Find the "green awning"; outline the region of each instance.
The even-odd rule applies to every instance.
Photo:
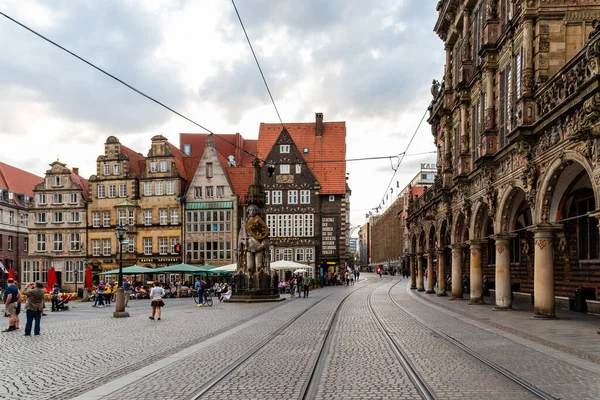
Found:
[[[191,210],[222,209],[233,209],[233,202],[229,201],[219,201],[217,202],[190,202],[186,203],[186,210]]]
[[[179,264],[164,267],[155,269],[153,273],[192,273],[201,271],[200,267],[198,267],[191,265],[183,263]]]
[[[123,268],[122,271],[124,275],[144,274],[145,273],[154,273],[154,269],[135,265],[134,266],[126,267]],[[100,274],[109,275],[115,275],[119,273],[119,269],[115,269],[109,271],[103,272]]]

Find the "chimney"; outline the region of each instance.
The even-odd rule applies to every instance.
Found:
[[[73,169],[72,167],[72,171],[75,175],[79,175],[79,169],[78,167],[74,167]]]
[[[315,129],[315,136],[318,137],[322,137],[324,132],[324,130],[323,113],[315,113],[316,124]]]

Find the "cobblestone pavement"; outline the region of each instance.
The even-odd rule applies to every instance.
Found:
[[[471,348],[479,354],[498,364],[545,391],[557,397],[567,399],[575,398],[580,399],[597,399],[600,392],[599,367],[595,372],[578,366],[559,358],[531,348],[504,337],[476,327],[448,313],[443,313],[422,303],[417,301],[408,293],[406,285],[401,284],[392,289],[392,295],[401,305],[404,309]]]
[[[464,317],[431,304],[408,290],[406,281],[363,274],[366,278],[353,287],[330,287],[313,291],[308,299],[288,299],[279,303],[244,304],[240,303],[218,304],[211,308],[197,307],[191,298],[167,300],[162,322],[148,320],[149,301],[132,301],[129,310],[131,318],[112,319],[113,307],[95,309],[88,303],[75,303],[78,307],[66,312],[52,313],[42,319],[42,335],[35,337],[23,337],[24,320],[20,332],[0,334],[3,356],[3,367],[12,375],[0,374],[0,399],[70,399],[76,397],[83,399],[148,399],[185,398],[221,374],[226,376],[207,392],[203,398],[226,399],[298,398],[315,363],[327,327],[339,303],[348,293],[353,292],[343,305],[334,326],[330,352],[325,362],[317,397],[324,399],[419,398],[375,323],[367,304],[370,292],[373,308],[439,399],[461,398],[527,399],[533,397],[514,383],[452,345],[400,310],[390,297],[409,313],[438,328],[474,350],[555,396],[565,399],[596,399],[600,388],[595,370],[575,365],[563,359],[558,351],[551,353],[495,333],[490,329],[466,322]],[[280,327],[286,327],[276,338],[229,374],[227,367],[269,337]]]

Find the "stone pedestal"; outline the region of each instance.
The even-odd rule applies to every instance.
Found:
[[[452,250],[452,283],[451,292],[452,294],[450,300],[463,299],[462,280],[462,245],[458,244],[454,244],[451,246]]]
[[[129,313],[125,311],[125,304],[124,289],[121,287],[117,289],[116,295],[116,299],[115,304],[116,304],[115,311],[113,314],[114,319],[115,318],[121,318],[130,317]]]
[[[417,291],[425,291],[424,284],[423,268],[422,267],[423,259],[422,254],[418,254],[417,257],[417,279],[418,277],[417,286]]]
[[[435,292],[434,288],[433,269],[433,264],[434,254],[433,250],[429,250],[427,253],[427,287],[426,294],[434,294]]]
[[[474,240],[469,241],[470,251],[470,296],[469,305],[476,305],[485,304],[482,297],[483,292],[482,288],[483,282],[482,257],[482,245],[486,241]]]
[[[242,302],[246,303],[280,301],[285,300],[285,297],[282,297],[278,294],[277,279],[270,274],[263,271],[260,271],[251,275],[239,270],[233,277],[235,283],[235,287],[232,295],[228,302]]]
[[[513,236],[507,235],[495,235],[496,258],[495,281],[495,291],[496,305],[494,309],[498,311],[508,310],[512,310],[511,287],[510,254],[510,241]]]
[[[446,289],[445,265],[445,254],[444,250],[438,250],[437,256],[438,262],[438,289],[437,296],[447,296]]]

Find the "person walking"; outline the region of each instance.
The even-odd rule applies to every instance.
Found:
[[[34,330],[34,335],[40,335],[40,323],[44,305],[44,297],[45,291],[41,282],[29,283],[24,294],[27,298],[26,324],[25,329],[25,335],[30,337],[33,323],[35,323],[33,328]]]
[[[6,289],[3,294],[3,302],[5,306],[5,312],[8,316],[9,324],[8,328],[3,330],[2,332],[10,332],[16,330],[16,315],[18,300],[18,295],[19,291],[15,284],[14,279],[8,277],[7,281],[7,285]]]
[[[130,298],[132,288],[131,287],[131,283],[129,282],[129,278],[125,277],[123,283],[124,295],[124,299],[125,307],[129,307],[128,304],[128,302]]]
[[[197,306],[200,307],[203,305],[203,292],[205,284],[205,282],[203,286],[203,282],[200,277],[196,277],[196,281],[194,285],[194,288],[197,292],[198,299],[198,303]]]
[[[307,274],[304,274],[303,279],[303,283],[302,281],[303,287],[303,297],[306,298],[308,297],[310,280]]]
[[[105,287],[104,296],[106,306],[111,304],[112,294],[112,287],[110,283],[108,283]]]
[[[156,314],[158,320],[161,320],[161,309],[164,305],[163,298],[165,294],[164,289],[160,286],[158,282],[154,282],[153,287],[150,292],[151,305],[152,309],[152,314],[149,318],[154,321]]]
[[[105,286],[104,282],[100,282],[96,290],[96,297],[94,305],[91,307],[104,307],[104,300]]]

